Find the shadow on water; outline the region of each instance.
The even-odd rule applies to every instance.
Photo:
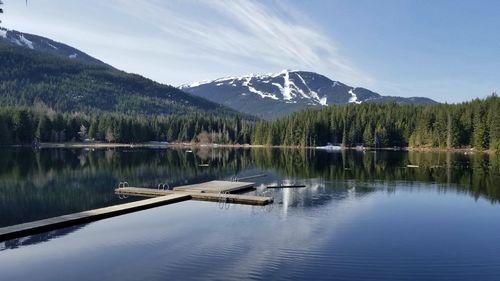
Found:
[[[38,234],[28,236],[14,239],[8,240],[0,244],[0,251],[8,249],[15,249],[20,247],[38,244],[52,240],[70,234],[79,230],[80,229],[84,228],[87,224],[80,225],[59,229]]]

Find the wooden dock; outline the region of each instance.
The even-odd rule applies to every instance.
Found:
[[[150,197],[163,196],[171,194],[181,194],[190,195],[192,200],[219,202],[253,205],[266,205],[272,203],[273,197],[254,196],[231,194],[241,192],[253,188],[254,183],[248,182],[215,181],[214,181],[213,181],[203,183],[176,187],[171,190],[154,189],[150,188],[128,187],[122,187],[115,189],[115,193],[120,195],[141,196]]]
[[[0,242],[7,240],[35,234],[98,220],[156,207],[188,200],[194,200],[253,205],[266,205],[273,202],[273,197],[252,196],[236,194],[229,194],[240,192],[252,188],[254,184],[247,182],[212,181],[204,183],[177,187],[171,190],[131,187],[122,187],[115,189],[115,193],[122,195],[143,196],[152,198],[124,204],[81,212],[12,226],[0,228]]]
[[[76,213],[51,218],[12,226],[0,228],[0,241],[3,241],[53,230],[94,221],[138,211],[183,201],[190,200],[191,196],[188,194],[180,194],[169,194],[165,196],[157,197],[113,206]]]

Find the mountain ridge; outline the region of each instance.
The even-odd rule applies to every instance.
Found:
[[[419,97],[410,97],[384,96],[363,87],[353,87],[339,81],[335,81],[323,75],[311,71],[285,70],[278,73],[272,73],[261,75],[254,74],[221,78],[213,80],[207,80],[179,86],[179,89],[247,113],[256,115],[266,119],[271,119],[283,116],[293,112],[312,107],[318,107],[336,104],[359,104],[365,102],[394,102],[402,104],[437,104],[432,99]]]
[[[75,48],[63,43],[51,39],[36,35],[22,32],[15,30],[11,30],[1,27],[0,28],[0,42],[13,46],[24,47],[33,50],[43,52],[43,53],[55,55],[62,58],[66,58],[90,65],[98,65],[112,67],[111,66]]]
[[[59,112],[82,112],[86,113],[113,112],[127,114],[150,115],[184,115],[196,113],[203,114],[218,114],[228,116],[245,115],[224,106],[182,91],[172,86],[158,83],[150,79],[116,69],[70,46],[39,36],[0,28],[0,76],[0,104],[7,106],[32,106],[37,103],[42,103]]]

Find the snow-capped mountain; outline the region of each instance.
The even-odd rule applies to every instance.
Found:
[[[178,87],[187,92],[233,108],[237,110],[267,119],[283,116],[289,113],[311,107],[319,107],[337,104],[347,104],[351,103],[358,104],[365,102],[392,102],[412,104],[431,104],[436,102],[427,98],[409,98],[384,96],[364,88],[350,86],[338,81],[334,81],[322,75],[313,72],[284,70],[279,73],[263,75],[249,75],[238,77],[230,77],[207,81],[198,82]]]
[[[49,39],[47,38],[35,35],[7,29],[0,27],[0,43],[16,46],[24,47],[30,49],[70,59],[87,64],[100,65],[106,65],[105,63],[88,55],[87,54],[69,46]]]

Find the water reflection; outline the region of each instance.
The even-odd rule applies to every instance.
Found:
[[[26,251],[5,251],[0,254],[0,265],[5,266],[0,275],[8,280],[22,280],[26,279],[41,280],[69,279],[74,280],[162,280],[171,276],[184,280],[236,280],[245,279],[268,280],[325,280],[332,276],[344,280],[374,279],[379,280],[398,280],[407,278],[465,280],[475,276],[482,280],[493,280],[498,272],[498,255],[495,251],[487,252],[495,238],[490,235],[475,243],[459,244],[470,237],[465,229],[470,226],[477,230],[491,225],[493,231],[500,229],[497,217],[489,206],[464,204],[460,196],[429,196],[437,192],[426,184],[415,184],[414,188],[423,192],[413,193],[402,186],[396,201],[386,196],[389,187],[383,183],[374,183],[364,187],[352,181],[340,186],[335,182],[322,182],[317,178],[305,189],[294,191],[285,218],[282,204],[276,203],[270,211],[258,207],[251,213],[252,206],[234,205],[228,210],[220,210],[213,202],[185,202],[94,223],[77,232],[35,247],[25,246]],[[492,220],[479,220],[466,217],[454,221],[448,212],[465,208],[475,217],[483,217],[490,212]],[[424,228],[429,223],[440,222],[444,218],[449,220],[441,227]],[[422,201],[428,202],[429,212],[420,210]],[[456,245],[461,245],[466,255],[457,254]],[[283,200],[283,190],[276,190],[276,194]],[[66,260],[65,267],[60,267],[60,260]]]
[[[43,149],[39,151],[19,148],[13,149],[2,148],[0,160],[0,227],[80,211],[107,206],[138,199],[131,197],[121,201],[112,191],[119,182],[126,181],[132,185],[154,187],[161,183],[168,183],[170,187],[217,179],[229,179],[236,175],[240,177],[263,173],[267,174],[266,178],[251,179],[262,187],[255,191],[275,198],[285,218],[294,207],[306,207],[329,202],[327,188],[345,189],[345,196],[360,196],[381,184],[389,188],[399,182],[404,182],[407,187],[423,182],[436,184],[440,191],[452,190],[467,194],[477,199],[483,197],[494,203],[498,203],[500,196],[500,162],[497,155],[479,154],[396,152],[383,151],[371,152],[346,151],[335,153],[312,150],[282,149],[198,149],[189,154],[185,150],[165,149],[108,149],[98,150],[76,149]],[[299,189],[265,190],[264,185],[295,184],[306,183],[309,188]],[[419,168],[408,168],[410,164]]]

